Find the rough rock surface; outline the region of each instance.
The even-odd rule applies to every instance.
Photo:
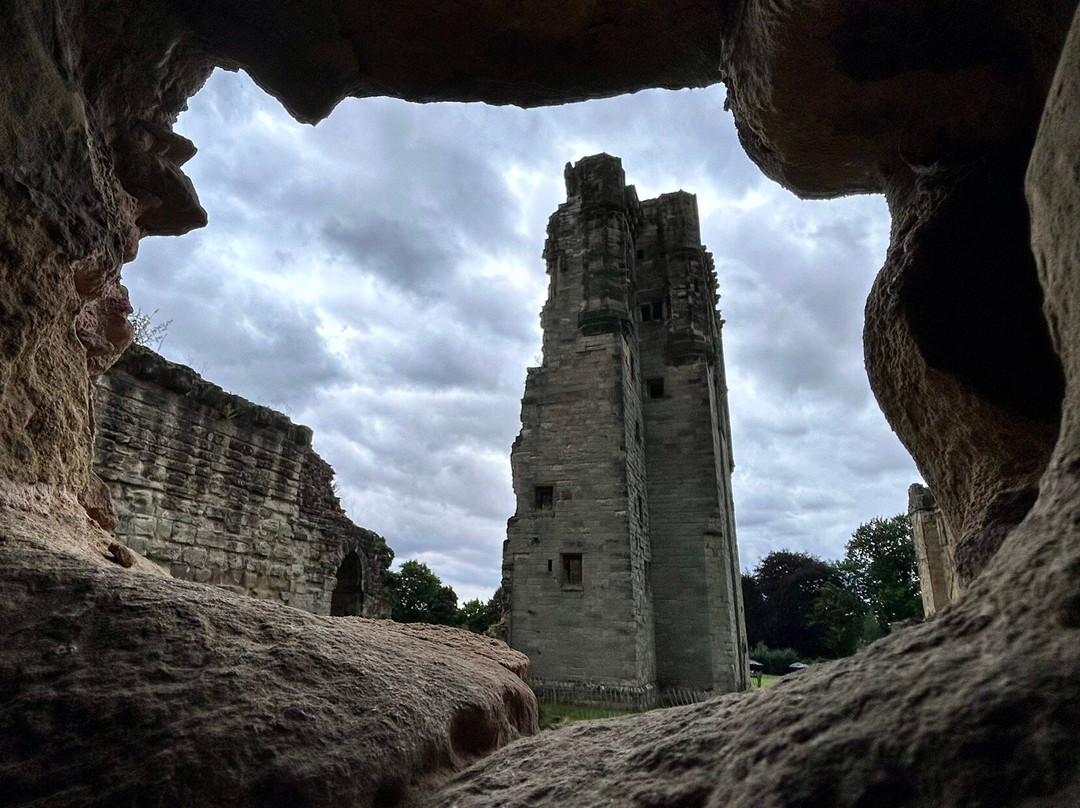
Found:
[[[809,669],[771,688],[629,718],[584,723],[513,744],[463,773],[428,805],[443,808],[579,805],[601,806],[750,808],[754,806],[869,808],[1041,805],[1075,806],[1080,795],[1078,735],[1080,722],[1080,543],[1072,526],[1034,517],[1010,536],[1004,550],[962,600],[929,622],[896,632],[855,657]]]
[[[729,18],[724,60],[731,106],[744,146],[765,172],[807,197],[862,190],[885,192],[894,221],[888,257],[867,302],[864,337],[868,375],[881,407],[937,496],[957,539],[957,559],[963,584],[974,578],[1030,507],[1056,438],[1063,381],[1042,312],[1042,297],[1029,244],[1023,177],[1047,91],[1076,2],[972,2],[836,3],[742,2],[742,13]]]
[[[712,81],[720,64],[743,144],[766,173],[805,196],[884,190],[894,219],[889,256],[867,304],[866,353],[870,384],[957,533],[957,560],[968,591],[931,621],[778,689],[523,742],[473,769],[441,799],[441,804],[848,805],[854,806],[1077,805],[1080,738],[1080,542],[1079,189],[1080,43],[1073,37],[1050,90],[1076,0],[735,0],[668,2],[657,0],[408,0],[399,3],[157,0],[6,0],[0,32],[0,362],[0,601],[6,642],[0,647],[3,798],[59,805],[99,793],[181,804],[199,796],[243,804],[391,804],[408,778],[483,752],[530,722],[511,719],[528,694],[493,713],[494,691],[469,684],[479,671],[450,656],[427,661],[402,634],[369,645],[397,673],[369,676],[349,661],[363,644],[351,627],[194,585],[139,576],[154,566],[111,547],[109,502],[91,470],[90,377],[106,368],[128,339],[119,269],[145,234],[179,234],[206,221],[182,167],[194,146],[170,131],[177,114],[215,66],[245,67],[302,120],[316,120],[347,94],[528,104]],[[366,698],[401,688],[419,698],[428,715],[383,721],[362,711]],[[319,719],[336,699],[347,707],[330,722]],[[162,710],[178,692],[183,709]],[[288,665],[275,667],[275,642]]]
[[[407,788],[430,774],[467,763],[536,727],[535,699],[520,677],[528,660],[499,642],[454,629],[351,618],[322,617],[202,585],[138,575],[45,550],[33,553],[0,537],[0,802],[6,805],[77,806],[102,805],[377,806],[394,805]]]
[[[211,53],[242,65],[263,88],[280,99],[301,121],[323,119],[342,97],[382,95],[420,101],[471,100],[527,106],[592,98],[654,86],[674,87],[705,86],[719,80],[721,3],[710,0],[659,2],[652,0],[442,0],[403,0],[375,3],[357,0],[330,3],[293,0],[254,4],[235,0],[207,4],[198,0],[171,0],[178,14]]]

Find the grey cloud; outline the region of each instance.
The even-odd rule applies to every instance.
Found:
[[[455,273],[453,269],[460,258],[460,250],[455,243],[447,246],[444,241],[403,221],[384,218],[381,214],[369,213],[359,219],[345,220],[335,216],[325,224],[322,233],[332,245],[341,249],[346,253],[353,264],[379,276],[395,287],[416,293],[430,293],[443,284],[435,282]]]
[[[160,310],[156,322],[172,321],[161,350],[169,357],[206,372],[209,380],[257,402],[288,408],[302,408],[314,389],[344,379],[344,370],[339,359],[329,352],[318,333],[318,324],[311,311],[256,286],[233,282],[194,259],[178,270],[169,265],[167,249],[156,251],[157,243],[144,244],[144,252],[136,271],[128,271],[126,279],[135,306],[144,311]]]

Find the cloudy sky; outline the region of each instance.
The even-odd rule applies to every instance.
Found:
[[[210,216],[210,226],[183,237],[146,239],[125,274],[134,307],[170,324],[161,352],[233,392],[283,411],[315,430],[315,447],[336,469],[343,502],[352,520],[385,536],[399,558],[425,560],[463,599],[488,596],[497,587],[506,519],[514,512],[508,452],[518,429],[525,370],[540,353],[539,311],[547,293],[542,251],[547,218],[564,199],[563,164],[602,151],[619,156],[641,199],[682,188],[698,195],[704,243],[714,252],[719,277],[736,467],[734,489],[742,567],[750,570],[769,550],[787,548],[834,559],[860,522],[905,510],[907,486],[919,476],[873,401],[865,376],[860,339],[863,302],[887,246],[888,216],[880,197],[804,203],[762,176],[740,149],[720,88],[677,92],[657,91],[542,110],[451,104],[414,105],[387,99],[347,100],[317,128],[297,124],[244,75],[218,71],[176,125],[201,151],[186,167]]]

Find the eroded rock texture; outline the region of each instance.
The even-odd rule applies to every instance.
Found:
[[[807,197],[884,190],[894,218],[889,256],[867,304],[866,357],[871,384],[887,417],[913,455],[949,519],[965,594],[931,621],[772,691],[581,729],[512,746],[470,771],[435,803],[460,805],[555,804],[859,806],[1076,805],[1080,681],[1080,487],[1078,270],[1080,43],[1071,40],[1051,89],[1075,0],[731,0],[679,2],[597,0],[344,2],[144,0],[6,0],[0,32],[0,352],[0,608],[4,797],[26,803],[78,803],[91,794],[162,801],[392,804],[406,781],[434,767],[449,768],[530,727],[527,693],[493,706],[494,693],[520,693],[516,682],[471,690],[475,670],[452,656],[433,666],[404,638],[390,640],[205,588],[135,575],[154,566],[111,545],[109,500],[91,472],[90,376],[104,370],[129,339],[119,268],[145,234],[180,234],[206,220],[181,166],[194,147],[170,132],[177,113],[214,66],[244,67],[302,120],[317,120],[346,94],[533,104],[660,86],[707,84],[722,71],[743,144],[767,174]],[[364,712],[411,679],[430,720],[382,722]],[[188,712],[161,710],[177,693]],[[339,701],[346,714],[323,719]],[[317,755],[290,744],[309,740]]]
[[[23,551],[0,543],[0,794],[5,805],[87,806],[91,805],[386,806],[427,775],[472,761],[517,736],[536,731],[535,699],[521,678],[528,660],[500,642],[454,629],[351,618],[320,617],[215,588],[91,566],[69,556],[43,550],[28,559]]]
[[[728,28],[724,61],[730,103],[745,148],[766,173],[807,197],[857,191],[885,192],[894,219],[890,253],[867,303],[865,345],[870,383],[889,421],[936,492],[956,538],[961,581],[971,581],[1031,506],[1056,436],[1063,382],[1041,310],[1042,298],[1029,245],[1023,177],[1048,88],[1075,4],[1072,0],[976,2],[853,3],[744,2]]]

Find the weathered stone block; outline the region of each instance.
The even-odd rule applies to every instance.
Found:
[[[133,489],[128,491],[125,497],[126,507],[134,514],[139,514],[143,515],[152,513],[154,508],[154,497],[150,491]]]
[[[202,547],[185,547],[181,556],[184,562],[194,566],[199,566],[205,564],[207,560],[208,554],[207,550]]]
[[[168,568],[172,577],[184,580],[193,580],[194,576],[194,570],[188,565],[177,563],[173,563]]]
[[[146,537],[132,535],[125,537],[125,544],[133,551],[140,554],[146,555],[150,542]]]
[[[155,535],[157,527],[157,522],[155,518],[150,516],[139,516],[133,515],[125,524],[130,535],[145,537],[151,537]]]
[[[182,548],[178,546],[165,544],[151,544],[148,548],[147,553],[149,558],[156,561],[178,561],[181,557]]]
[[[245,560],[245,569],[263,576],[268,573],[270,565],[268,560],[260,558],[252,558],[250,557]]]
[[[198,530],[194,525],[183,522],[176,519],[168,519],[167,516],[165,521],[168,521],[172,528],[170,538],[174,542],[184,544],[191,544],[195,542],[197,538]]]

